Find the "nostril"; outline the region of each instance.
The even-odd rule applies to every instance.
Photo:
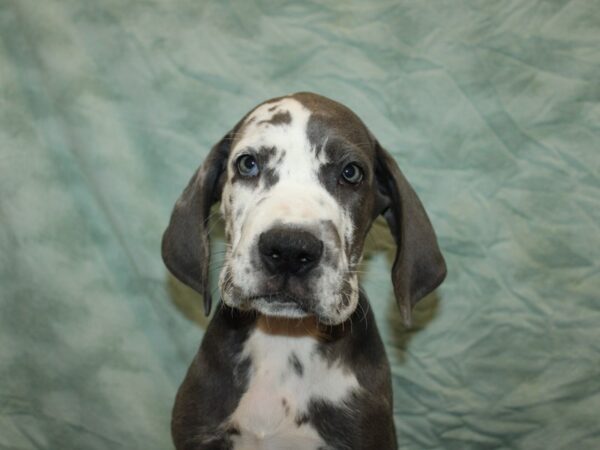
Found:
[[[307,263],[312,261],[312,259],[309,255],[305,254],[300,254],[298,258],[301,263]]]

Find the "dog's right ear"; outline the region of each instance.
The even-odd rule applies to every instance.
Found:
[[[213,204],[220,200],[226,174],[226,167],[232,141],[235,135],[233,131],[228,134],[212,148],[201,167],[196,171],[176,203],[171,216],[169,224],[162,238],[162,257],[167,267],[176,278],[203,295],[205,315],[209,315],[212,303],[209,282],[209,268],[210,252],[208,228],[210,211]]]

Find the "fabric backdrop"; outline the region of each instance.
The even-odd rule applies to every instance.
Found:
[[[370,238],[363,282],[372,302],[392,366],[398,441],[403,449],[600,449],[600,2],[596,0],[546,1],[292,1],[108,0],[102,1],[0,0],[0,449],[170,449],[169,418],[175,392],[206,328],[199,296],[169,277],[160,257],[159,242],[174,202],[207,151],[247,110],[266,98],[302,90],[315,91],[351,106],[395,157],[427,208],[449,265],[449,277],[437,292],[418,305],[414,329],[405,330],[393,299],[389,274],[392,249],[381,222]],[[213,279],[220,265],[217,257],[212,268]]]

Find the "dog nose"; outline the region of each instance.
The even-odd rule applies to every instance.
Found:
[[[323,251],[323,242],[315,237],[312,233],[302,230],[290,228],[278,227],[262,233],[259,237],[258,246],[259,253],[262,261],[267,270],[273,274],[292,274],[298,276],[304,275],[317,266],[321,258]]]

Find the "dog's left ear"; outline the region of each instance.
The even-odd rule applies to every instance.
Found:
[[[231,145],[234,135],[233,131],[228,134],[212,148],[201,167],[196,171],[176,203],[167,228],[162,239],[162,257],[170,272],[178,279],[203,295],[205,315],[209,315],[212,303],[209,282],[209,270],[210,250],[208,229],[211,206],[220,200],[226,173],[226,166]]]
[[[392,156],[376,141],[376,162],[375,169],[379,210],[386,220],[397,245],[396,254],[392,269],[392,278],[395,296],[402,313],[406,325],[410,326],[412,319],[412,307],[421,299],[436,288],[446,277],[446,265],[438,245],[434,230],[420,200],[400,170]]]

